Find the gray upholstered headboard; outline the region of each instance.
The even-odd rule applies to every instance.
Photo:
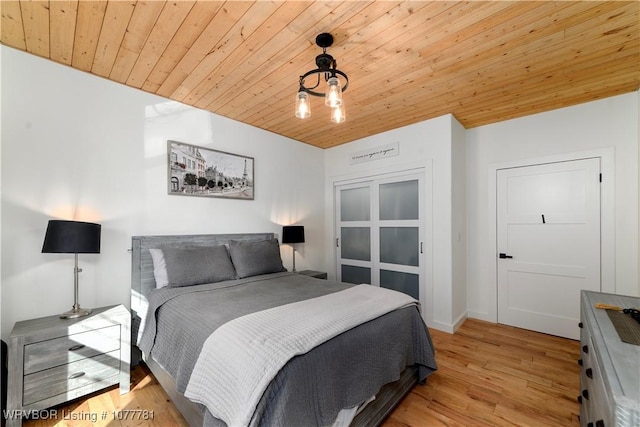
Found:
[[[132,270],[131,293],[131,309],[134,320],[133,329],[137,329],[141,317],[146,313],[147,303],[146,295],[155,289],[155,283],[152,258],[148,249],[164,247],[211,246],[226,244],[231,240],[257,240],[255,241],[270,239],[275,237],[275,233],[249,233],[245,234],[223,234],[201,235],[178,235],[156,236],[132,236]],[[133,335],[136,336],[137,330]]]

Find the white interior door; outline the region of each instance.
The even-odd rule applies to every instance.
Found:
[[[580,289],[600,291],[600,158],[579,160],[499,170],[497,176],[498,318],[501,323],[578,340]]]
[[[419,300],[425,306],[425,286],[423,253],[424,231],[424,218],[422,198],[424,191],[423,174],[401,174],[336,186],[336,232],[337,276],[338,280],[350,283],[365,283],[397,290],[408,294]]]

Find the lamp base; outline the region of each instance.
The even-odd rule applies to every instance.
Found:
[[[90,309],[83,309],[79,307],[74,307],[73,309],[64,313],[60,314],[59,318],[64,319],[73,319],[89,315],[93,311]]]

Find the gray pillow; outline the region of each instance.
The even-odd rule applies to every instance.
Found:
[[[176,287],[219,282],[236,278],[236,273],[226,248],[223,244],[216,246],[190,247],[180,248],[164,247],[162,249],[166,266],[169,287]]]
[[[239,241],[231,240],[229,243],[229,252],[238,277],[241,278],[264,274],[286,271],[281,261],[279,244],[277,239],[271,239],[260,241]]]

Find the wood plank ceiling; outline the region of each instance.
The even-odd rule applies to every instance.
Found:
[[[633,91],[640,87],[640,1],[541,1],[373,1],[19,1],[1,1],[1,43],[101,77],[206,110],[319,147],[326,148],[449,113],[469,128]],[[330,32],[336,40],[327,51],[337,60],[338,68],[350,75],[350,84],[344,95],[347,121],[338,125],[330,122],[329,111],[321,98],[311,98],[312,116],[303,120],[294,117],[294,102],[300,75],[315,67],[314,59],[322,50],[314,44],[317,33]]]

